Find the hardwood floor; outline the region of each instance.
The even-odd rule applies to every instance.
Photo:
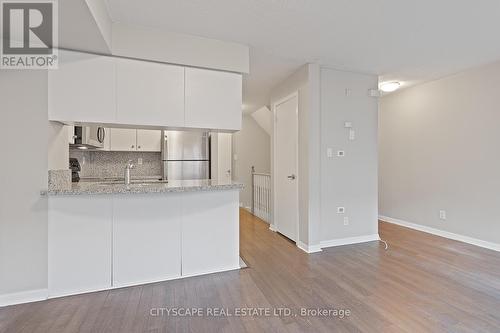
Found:
[[[0,309],[0,332],[253,332],[500,332],[500,253],[380,222],[380,236],[390,244],[387,252],[381,243],[375,242],[324,249],[322,253],[307,255],[285,238],[268,230],[268,225],[242,210],[241,215],[241,255],[249,267],[242,270],[57,299],[8,307]],[[237,307],[288,308],[298,311],[302,308],[340,308],[350,310],[351,314],[343,318],[310,316],[198,317],[151,316],[150,309],[172,307],[185,308],[200,307],[227,308],[230,313]]]

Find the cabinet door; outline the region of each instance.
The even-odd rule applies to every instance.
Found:
[[[48,219],[49,223],[48,234],[48,274],[49,296],[53,297],[111,288],[111,279],[112,205],[111,198],[106,196],[62,196],[60,197],[50,197],[48,201],[49,208]]]
[[[137,151],[161,152],[161,130],[137,130]]]
[[[211,273],[239,268],[239,214],[238,210],[239,190],[183,193],[182,238],[182,275],[187,276]]]
[[[116,59],[117,69],[117,117],[118,123],[133,125],[154,125],[159,126],[184,127],[184,67],[125,59]]]
[[[137,130],[133,129],[112,128],[110,131],[110,146],[112,151],[136,151],[137,139]]]
[[[114,210],[113,229],[113,286],[117,287],[166,280],[181,277],[181,193],[170,193],[170,194],[122,196],[114,196],[113,201]]]
[[[208,70],[193,68],[185,68],[185,74],[186,85],[185,94],[185,126],[194,128],[215,129],[232,130],[236,131],[241,129],[242,114],[242,79],[240,74],[231,73]]]
[[[75,139],[75,135],[74,130],[75,132],[75,127],[71,125],[72,126],[66,126],[68,134],[68,143],[70,144],[74,144]]]
[[[55,120],[65,122],[79,122],[112,123],[116,122],[116,91],[115,68],[113,58],[82,53],[59,50],[59,68],[55,70],[50,70],[48,74],[48,96],[49,120]]]

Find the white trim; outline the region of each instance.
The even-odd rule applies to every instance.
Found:
[[[174,276],[172,277],[166,277],[150,279],[143,280],[139,280],[131,282],[120,283],[118,282],[114,283],[112,287],[107,289],[110,290],[114,289],[125,288],[135,286],[150,284],[154,283],[163,282],[180,279],[184,277],[182,276]]]
[[[442,230],[406,221],[385,216],[379,215],[379,220],[389,223],[397,225],[420,231],[442,237],[458,241],[477,246],[495,251],[500,252],[500,244],[486,241]]]
[[[119,288],[121,287],[109,286],[108,287],[104,287],[90,288],[75,290],[50,291],[47,299],[52,299],[70,296],[77,295],[100,292]]]
[[[372,235],[368,235],[353,237],[338,239],[329,240],[325,241],[321,241],[320,244],[321,248],[332,247],[346,245],[362,243],[374,241],[379,241],[380,239],[379,235],[377,234],[370,234]]]
[[[236,266],[231,266],[221,269],[211,270],[198,272],[191,274],[184,275],[180,278],[185,278],[194,277],[211,274],[218,273],[226,272],[236,270],[240,270],[241,268],[238,260],[238,265]]]
[[[176,280],[209,274],[217,273],[221,273],[229,271],[241,269],[240,265],[238,260],[238,267],[231,266],[220,269],[199,272],[187,275],[170,277],[168,278],[160,278],[137,281],[124,283],[117,283],[112,286],[101,288],[86,289],[69,291],[60,292],[46,297],[45,299],[50,299],[82,294],[93,293],[102,291],[118,289],[149,284]]]
[[[0,307],[6,306],[26,303],[46,300],[48,297],[48,289],[39,289],[35,290],[31,290],[13,293],[0,295]]]
[[[277,229],[275,225],[274,224],[270,224],[269,229],[274,232],[277,232]]]
[[[299,237],[300,222],[299,219],[300,218],[298,206],[299,202],[299,181],[300,177],[299,170],[299,109],[299,93],[298,90],[276,101],[272,104],[273,128],[272,138],[273,152],[272,161],[273,159],[272,182],[273,186],[272,191],[273,202],[272,221],[270,229],[276,232],[278,231],[277,221],[275,219],[277,210],[276,209],[277,201],[276,166],[276,153],[277,149],[276,140],[277,127],[276,122],[277,116],[276,111],[276,107],[295,97],[297,102],[296,107],[296,121],[297,119],[295,154],[296,153],[295,159],[296,179],[295,179],[297,198],[297,205],[296,214],[297,212],[296,233],[295,237],[297,245]]]
[[[320,244],[312,245],[308,245],[300,241],[299,240],[296,244],[298,248],[299,248],[308,254],[313,253],[321,252],[322,250]]]

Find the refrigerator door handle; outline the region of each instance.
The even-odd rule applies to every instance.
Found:
[[[168,138],[166,132],[167,131],[162,130],[162,137],[163,141],[162,146],[162,156],[163,168],[162,172],[163,172],[162,176],[162,180],[167,181],[168,179],[168,161],[167,163],[168,157]]]

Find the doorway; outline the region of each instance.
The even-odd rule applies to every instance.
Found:
[[[288,238],[296,242],[298,241],[298,155],[298,93],[295,93],[276,103],[273,108],[274,116],[274,132],[273,136],[274,154],[274,216],[273,225],[274,229]]]

